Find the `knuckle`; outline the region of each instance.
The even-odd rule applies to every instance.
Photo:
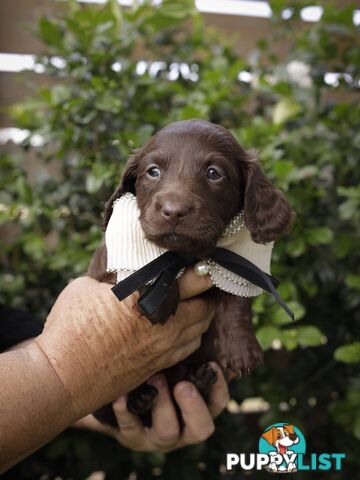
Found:
[[[117,401],[112,404],[112,407],[115,413],[116,414],[120,416],[121,416],[127,413],[127,402],[125,397],[121,398],[120,397]]]
[[[134,430],[137,425],[136,422],[132,421],[128,421],[128,422],[125,423],[125,422],[119,424],[119,428],[121,432],[121,433],[126,435],[127,432]]]
[[[195,339],[195,340],[191,342],[186,350],[184,357],[185,358],[191,354],[195,351],[199,349],[201,345],[201,336],[200,336]]]
[[[181,331],[179,325],[174,322],[167,322],[167,323],[164,328],[160,334],[162,340],[167,343],[170,342],[176,342],[179,336]]]
[[[182,349],[177,350],[170,355],[170,357],[169,361],[171,364],[175,364],[186,358],[187,354],[186,350],[184,348]]]
[[[187,324],[195,322],[203,317],[204,313],[203,313],[205,302],[202,298],[192,298],[191,299],[181,302],[181,310],[179,310],[179,314],[181,315],[181,319]]]
[[[161,431],[157,433],[157,437],[156,442],[159,446],[163,447],[170,444],[170,445],[174,443],[178,440],[179,436],[179,430],[177,429],[170,429],[162,431]]]
[[[174,345],[178,345],[182,340],[182,330],[179,329],[181,328],[177,328],[176,330],[174,329],[171,335],[170,340],[171,344]]]
[[[203,428],[197,435],[198,439],[197,440],[198,442],[202,442],[208,439],[214,433],[215,429],[215,427],[213,423],[212,423],[208,426]]]

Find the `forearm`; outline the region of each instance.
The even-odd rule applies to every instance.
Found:
[[[1,387],[0,402],[0,473],[4,471],[43,445],[78,419],[74,413],[71,401],[56,373],[44,354],[35,342],[29,346],[15,351],[6,352],[0,355],[0,383]]]
[[[74,281],[62,291],[50,313],[42,333],[28,347],[0,354],[0,473],[31,453],[83,416],[133,389],[156,372],[177,363],[191,354],[200,344],[202,335],[208,327],[214,311],[210,304],[199,298],[180,303],[174,318],[165,325],[150,325],[136,307],[137,293],[120,302],[114,296],[109,285],[84,277]],[[195,288],[193,295],[199,293]]]

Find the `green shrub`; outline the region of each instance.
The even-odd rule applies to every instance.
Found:
[[[83,274],[102,234],[100,227],[103,205],[118,181],[126,158],[133,149],[143,144],[157,129],[175,120],[199,117],[227,126],[246,148],[256,148],[267,174],[286,194],[298,216],[293,231],[275,246],[272,272],[282,280],[279,291],[297,315],[293,324],[270,297],[264,294],[254,301],[254,317],[258,338],[266,352],[264,365],[251,376],[232,385],[232,398],[238,403],[248,397],[263,397],[269,404],[269,410],[252,414],[226,412],[217,422],[217,432],[207,443],[167,455],[132,453],[97,434],[67,432],[15,469],[20,478],[37,478],[42,474],[84,479],[91,471],[104,469],[108,478],[121,479],[136,471],[139,478],[222,479],[226,451],[254,451],[262,428],[275,421],[289,421],[303,429],[310,451],[346,452],[345,471],[333,473],[331,478],[347,478],[358,471],[360,426],[359,383],[354,370],[359,360],[358,325],[360,293],[359,257],[360,199],[358,159],[360,150],[360,109],[357,101],[360,63],[358,33],[352,22],[351,8],[337,9],[323,1],[326,10],[320,23],[299,26],[298,15],[303,2],[292,2],[295,14],[291,21],[281,21],[280,14],[286,3],[281,0],[271,2],[275,13],[272,40],[260,39],[250,59],[240,58],[233,49],[234,38],[226,41],[220,33],[205,28],[191,0],[165,0],[156,8],[147,3],[123,11],[114,0],[100,7],[82,7],[72,0],[62,17],[40,19],[38,33],[45,46],[39,61],[54,80],[49,87],[40,87],[32,98],[11,108],[16,126],[29,129],[29,138],[23,142],[24,154],[31,150],[38,158],[37,169],[30,182],[26,155],[1,154],[0,222],[12,232],[11,242],[1,241],[1,302],[27,308],[44,318],[54,299],[70,278]],[[324,74],[329,71],[346,73],[335,90],[325,82]],[[287,58],[281,60],[276,53],[277,44],[285,38],[292,44]],[[40,133],[46,142],[42,148],[31,148],[31,137]],[[253,76],[250,85],[237,79],[240,70],[250,71]]]

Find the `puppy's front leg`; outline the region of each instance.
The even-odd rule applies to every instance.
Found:
[[[116,284],[116,273],[111,272],[107,272],[107,251],[106,246],[104,240],[96,250],[93,255],[91,259],[89,267],[87,271],[87,275],[92,278],[96,279],[97,281],[112,284]]]
[[[245,373],[250,373],[263,358],[263,353],[255,335],[251,319],[251,299],[235,296],[225,293],[221,293],[220,301],[216,310],[215,320],[213,325],[215,337],[214,346],[215,348],[216,360],[220,365],[225,373],[226,377],[230,379]]]

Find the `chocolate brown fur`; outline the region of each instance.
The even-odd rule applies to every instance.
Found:
[[[141,148],[134,153],[129,159],[121,182],[107,203],[104,218],[104,230],[111,216],[113,202],[127,191],[136,194],[142,228],[147,239],[166,249],[201,258],[214,248],[224,228],[239,211],[244,210],[245,222],[255,243],[267,243],[277,239],[287,232],[294,215],[282,192],[275,188],[261,170],[254,154],[243,149],[227,129],[200,119],[172,123],[158,132]],[[213,296],[217,305],[215,317],[210,328],[203,337],[201,348],[187,359],[165,372],[170,386],[183,379],[191,379],[205,398],[215,377],[207,365],[209,361],[215,361],[220,365],[228,379],[250,372],[262,358],[262,352],[254,334],[251,319],[251,301],[246,298],[236,297],[213,288],[208,294]],[[135,413],[145,415],[144,419],[149,423],[149,413],[155,392],[149,392],[140,387],[129,395],[128,407]],[[114,275],[106,273],[106,247],[102,244],[94,255],[87,274],[100,281],[115,283]],[[172,302],[177,302],[175,283]],[[176,304],[167,306],[169,312]],[[208,169],[215,169],[216,173]]]

